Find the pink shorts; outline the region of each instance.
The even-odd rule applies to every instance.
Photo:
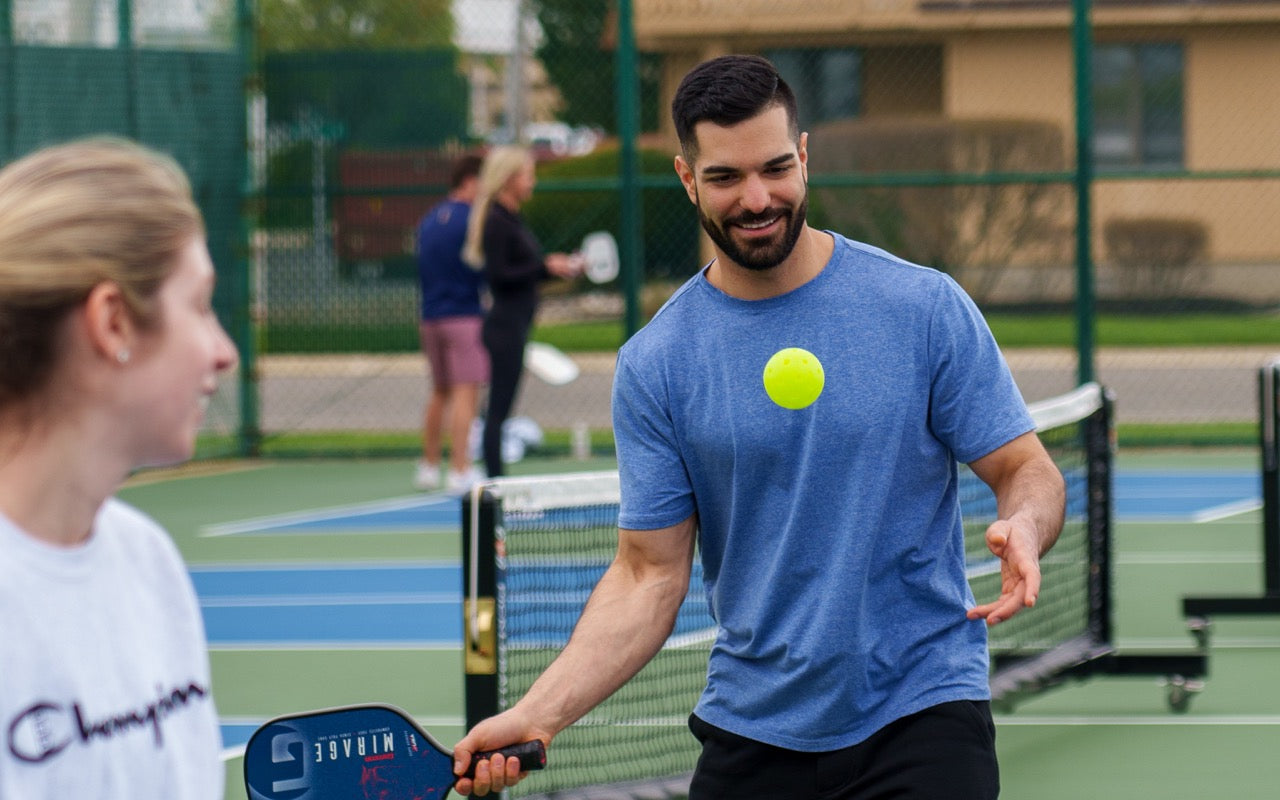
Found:
[[[420,343],[429,365],[434,385],[445,388],[458,384],[480,384],[489,380],[490,368],[488,354],[481,341],[482,318],[477,316],[459,316],[420,321]]]

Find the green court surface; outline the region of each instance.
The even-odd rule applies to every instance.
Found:
[[[1155,677],[1105,677],[1064,684],[996,716],[1005,799],[1061,800],[1089,797],[1177,800],[1280,797],[1280,617],[1214,620],[1207,685],[1184,714],[1170,712],[1161,680]],[[120,494],[167,526],[192,568],[313,564],[458,563],[460,548],[458,530],[394,531],[342,530],[209,536],[209,526],[256,518],[412,496],[408,460],[366,461],[295,461],[210,465],[138,476]],[[276,714],[355,702],[388,702],[404,707],[448,745],[462,735],[462,655],[457,647],[370,643],[366,646],[215,646],[212,650],[215,698],[224,723],[248,728]],[[1180,612],[1183,595],[1259,593],[1262,585],[1260,512],[1254,510],[1208,523],[1120,521],[1116,526],[1114,580],[1116,638],[1121,652],[1189,650],[1195,646]],[[1122,453],[1117,469],[1257,470],[1257,453],[1246,450],[1176,453]],[[611,467],[610,462],[530,461],[517,465],[519,472],[560,472]],[[239,757],[227,760],[227,800],[245,799]]]

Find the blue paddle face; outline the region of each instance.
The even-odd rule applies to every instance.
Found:
[[[280,718],[259,729],[250,739],[245,752],[245,778],[250,800],[437,800],[446,796],[455,781],[451,756],[411,721],[393,709],[380,706],[358,706]]]

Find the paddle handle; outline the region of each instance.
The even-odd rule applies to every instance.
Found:
[[[543,769],[546,764],[546,752],[542,740],[533,740],[495,750],[477,752],[473,755],[464,777],[473,778],[476,766],[480,760],[487,760],[496,754],[501,754],[507,759],[514,757],[519,759],[522,771],[533,771]]]

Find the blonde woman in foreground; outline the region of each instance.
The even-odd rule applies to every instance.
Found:
[[[222,800],[224,777],[204,630],[192,583],[171,539],[154,521],[112,496],[123,480],[139,467],[173,464],[189,458],[218,376],[236,363],[237,353],[211,308],[215,274],[205,242],[204,225],[185,176],[173,160],[123,140],[95,139],[46,148],[0,170],[0,738],[0,798],[165,798],[169,800]]]

